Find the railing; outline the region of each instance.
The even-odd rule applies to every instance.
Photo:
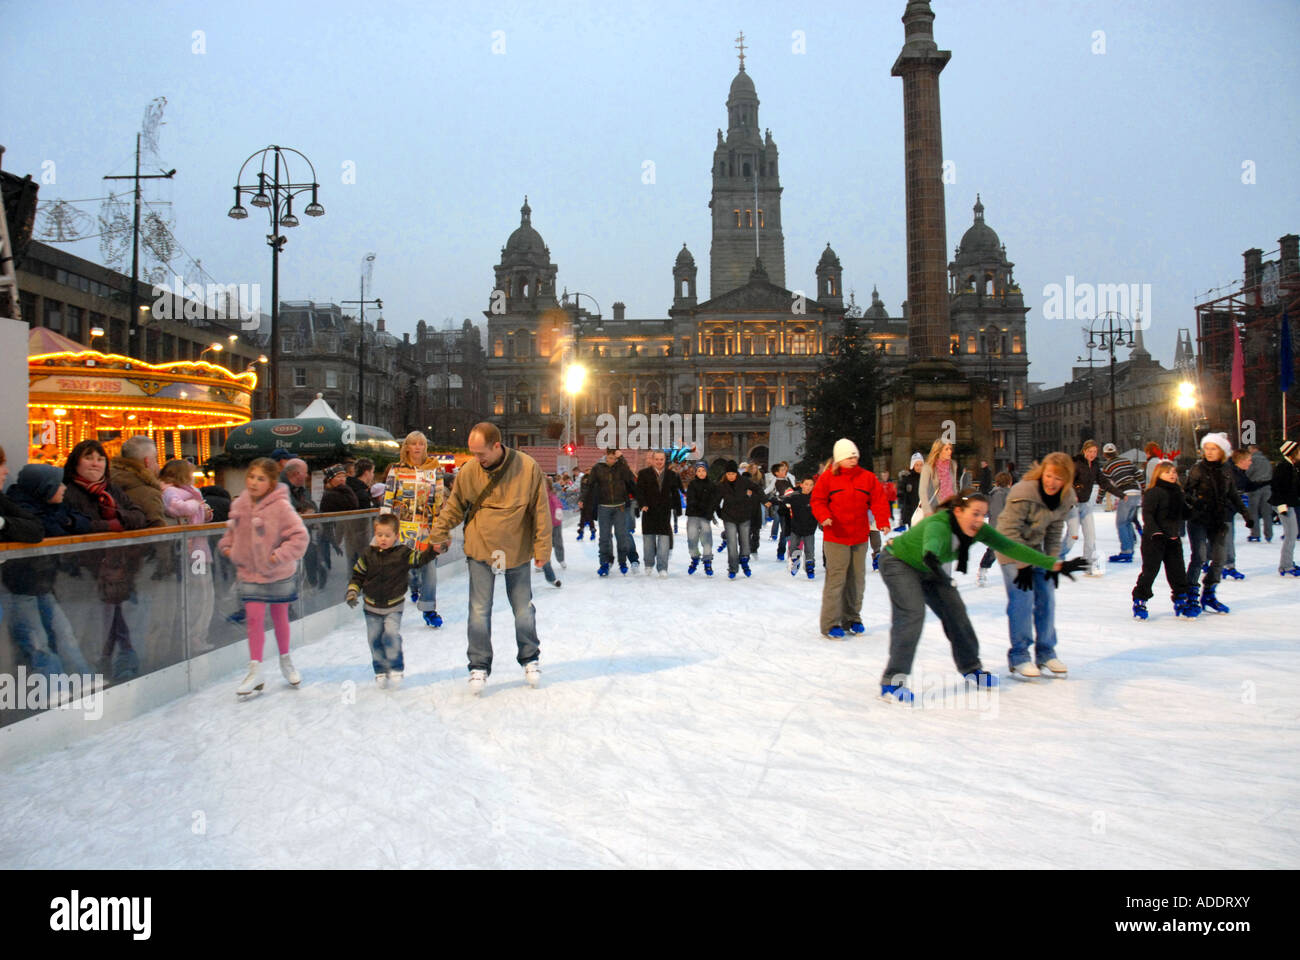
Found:
[[[206,653],[247,640],[234,567],[215,547],[226,529],[223,523],[51,539],[32,545],[0,544],[0,688],[0,728],[41,712],[42,705],[33,706],[27,685],[38,673],[47,679],[35,682],[47,692],[74,675],[99,677],[105,689],[170,667]],[[374,510],[304,516],[311,543],[298,567],[299,599],[290,606],[291,622],[342,603],[353,561],[371,540]],[[269,624],[268,649],[275,650]]]

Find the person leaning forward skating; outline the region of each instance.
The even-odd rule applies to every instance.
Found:
[[[957,495],[942,503],[939,510],[887,544],[879,569],[891,601],[890,657],[881,679],[881,698],[910,703],[915,699],[907,683],[924,623],[926,606],[939,616],[959,673],[968,681],[987,688],[998,685],[996,677],[983,669],[979,656],[978,642],[959,592],[943,568],[956,559],[958,572],[966,572],[973,544],[979,542],[996,551],[1045,570],[1070,574],[1086,565],[1082,558],[1064,562],[1009,539],[986,521],[988,503],[983,494],[975,493],[965,496]]]
[[[504,572],[507,594],[514,615],[518,663],[524,668],[526,681],[533,687],[540,682],[539,649],[528,561],[531,557],[536,568],[543,571],[551,556],[552,528],[544,475],[534,459],[502,444],[499,428],[487,421],[473,426],[466,444],[474,459],[464,464],[432,528],[430,538],[440,551],[450,545],[449,532],[464,519],[464,546],[468,568],[469,600],[467,621],[469,682],[471,693],[480,694],[492,669],[491,614],[496,572]]]

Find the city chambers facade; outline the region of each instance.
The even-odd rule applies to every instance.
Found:
[[[787,288],[778,151],[770,130],[759,127],[759,100],[742,58],[726,102],[728,128],[718,132],[712,163],[710,284],[708,300],[698,297],[696,261],[685,242],[663,277],[672,281],[671,305],[664,317],[629,319],[618,301],[607,312],[591,297],[558,289],[558,271],[547,245],[532,224],[532,209],[525,197],[519,224],[502,249],[487,311],[486,406],[511,446],[546,445],[567,436],[579,445],[594,443],[598,415],[627,413],[704,415],[703,455],[766,462],[772,408],[804,404],[826,350],[844,330],[846,310],[840,261],[828,243],[809,273],[812,290]],[[995,444],[999,465],[1028,455],[1033,437],[1025,405],[1028,360],[1023,299],[1000,241],[983,220],[983,207],[977,202],[975,219],[950,265],[953,356],[970,374],[1000,381],[993,393]],[[881,355],[886,374],[907,362],[906,303],[903,317],[891,319],[875,291],[858,324]],[[571,401],[565,392],[564,370],[576,360],[586,369],[586,380]]]

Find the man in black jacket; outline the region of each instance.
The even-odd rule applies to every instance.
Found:
[[[629,499],[633,498],[637,481],[617,448],[608,448],[603,462],[595,464],[590,471],[590,483],[584,496],[595,504],[599,530],[599,576],[607,576],[614,557],[614,548],[611,544],[611,532],[617,547],[617,556],[620,572],[626,575],[628,558],[632,547],[627,520]],[[579,507],[585,507],[585,500]]]
[[[680,514],[680,481],[676,473],[666,468],[666,454],[662,451],[654,451],[650,465],[641,470],[637,478],[636,499],[640,506],[646,576],[655,568],[661,578],[667,577],[669,556],[672,544],[672,518]]]
[[[1300,458],[1300,445],[1293,441],[1284,441],[1280,447],[1281,458],[1274,467],[1271,484],[1271,502],[1277,510],[1283,534],[1281,551],[1279,559],[1279,574],[1300,577],[1300,567],[1295,564],[1294,551],[1298,533],[1297,510],[1300,506],[1300,475],[1296,465]]]
[[[347,483],[345,468],[340,465],[334,465],[324,469],[324,489],[320,506],[320,513],[349,511],[359,509],[357,497]]]
[[[728,575],[731,580],[735,578],[738,567],[743,569],[746,577],[752,575],[749,566],[750,528],[754,504],[761,501],[762,493],[747,476],[739,471],[735,461],[726,461],[723,478],[718,485],[718,498],[715,512],[723,522],[728,555]]]

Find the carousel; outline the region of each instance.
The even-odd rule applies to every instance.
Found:
[[[201,360],[152,364],[121,355],[99,353],[45,328],[32,328],[29,338],[29,461],[60,464],[79,441],[93,438],[103,443],[110,456],[116,456],[124,439],[146,434],[157,446],[159,463],[181,458],[187,445],[199,464],[207,463],[212,454],[212,431],[237,427],[249,421],[257,374],[252,370],[241,373]]]

